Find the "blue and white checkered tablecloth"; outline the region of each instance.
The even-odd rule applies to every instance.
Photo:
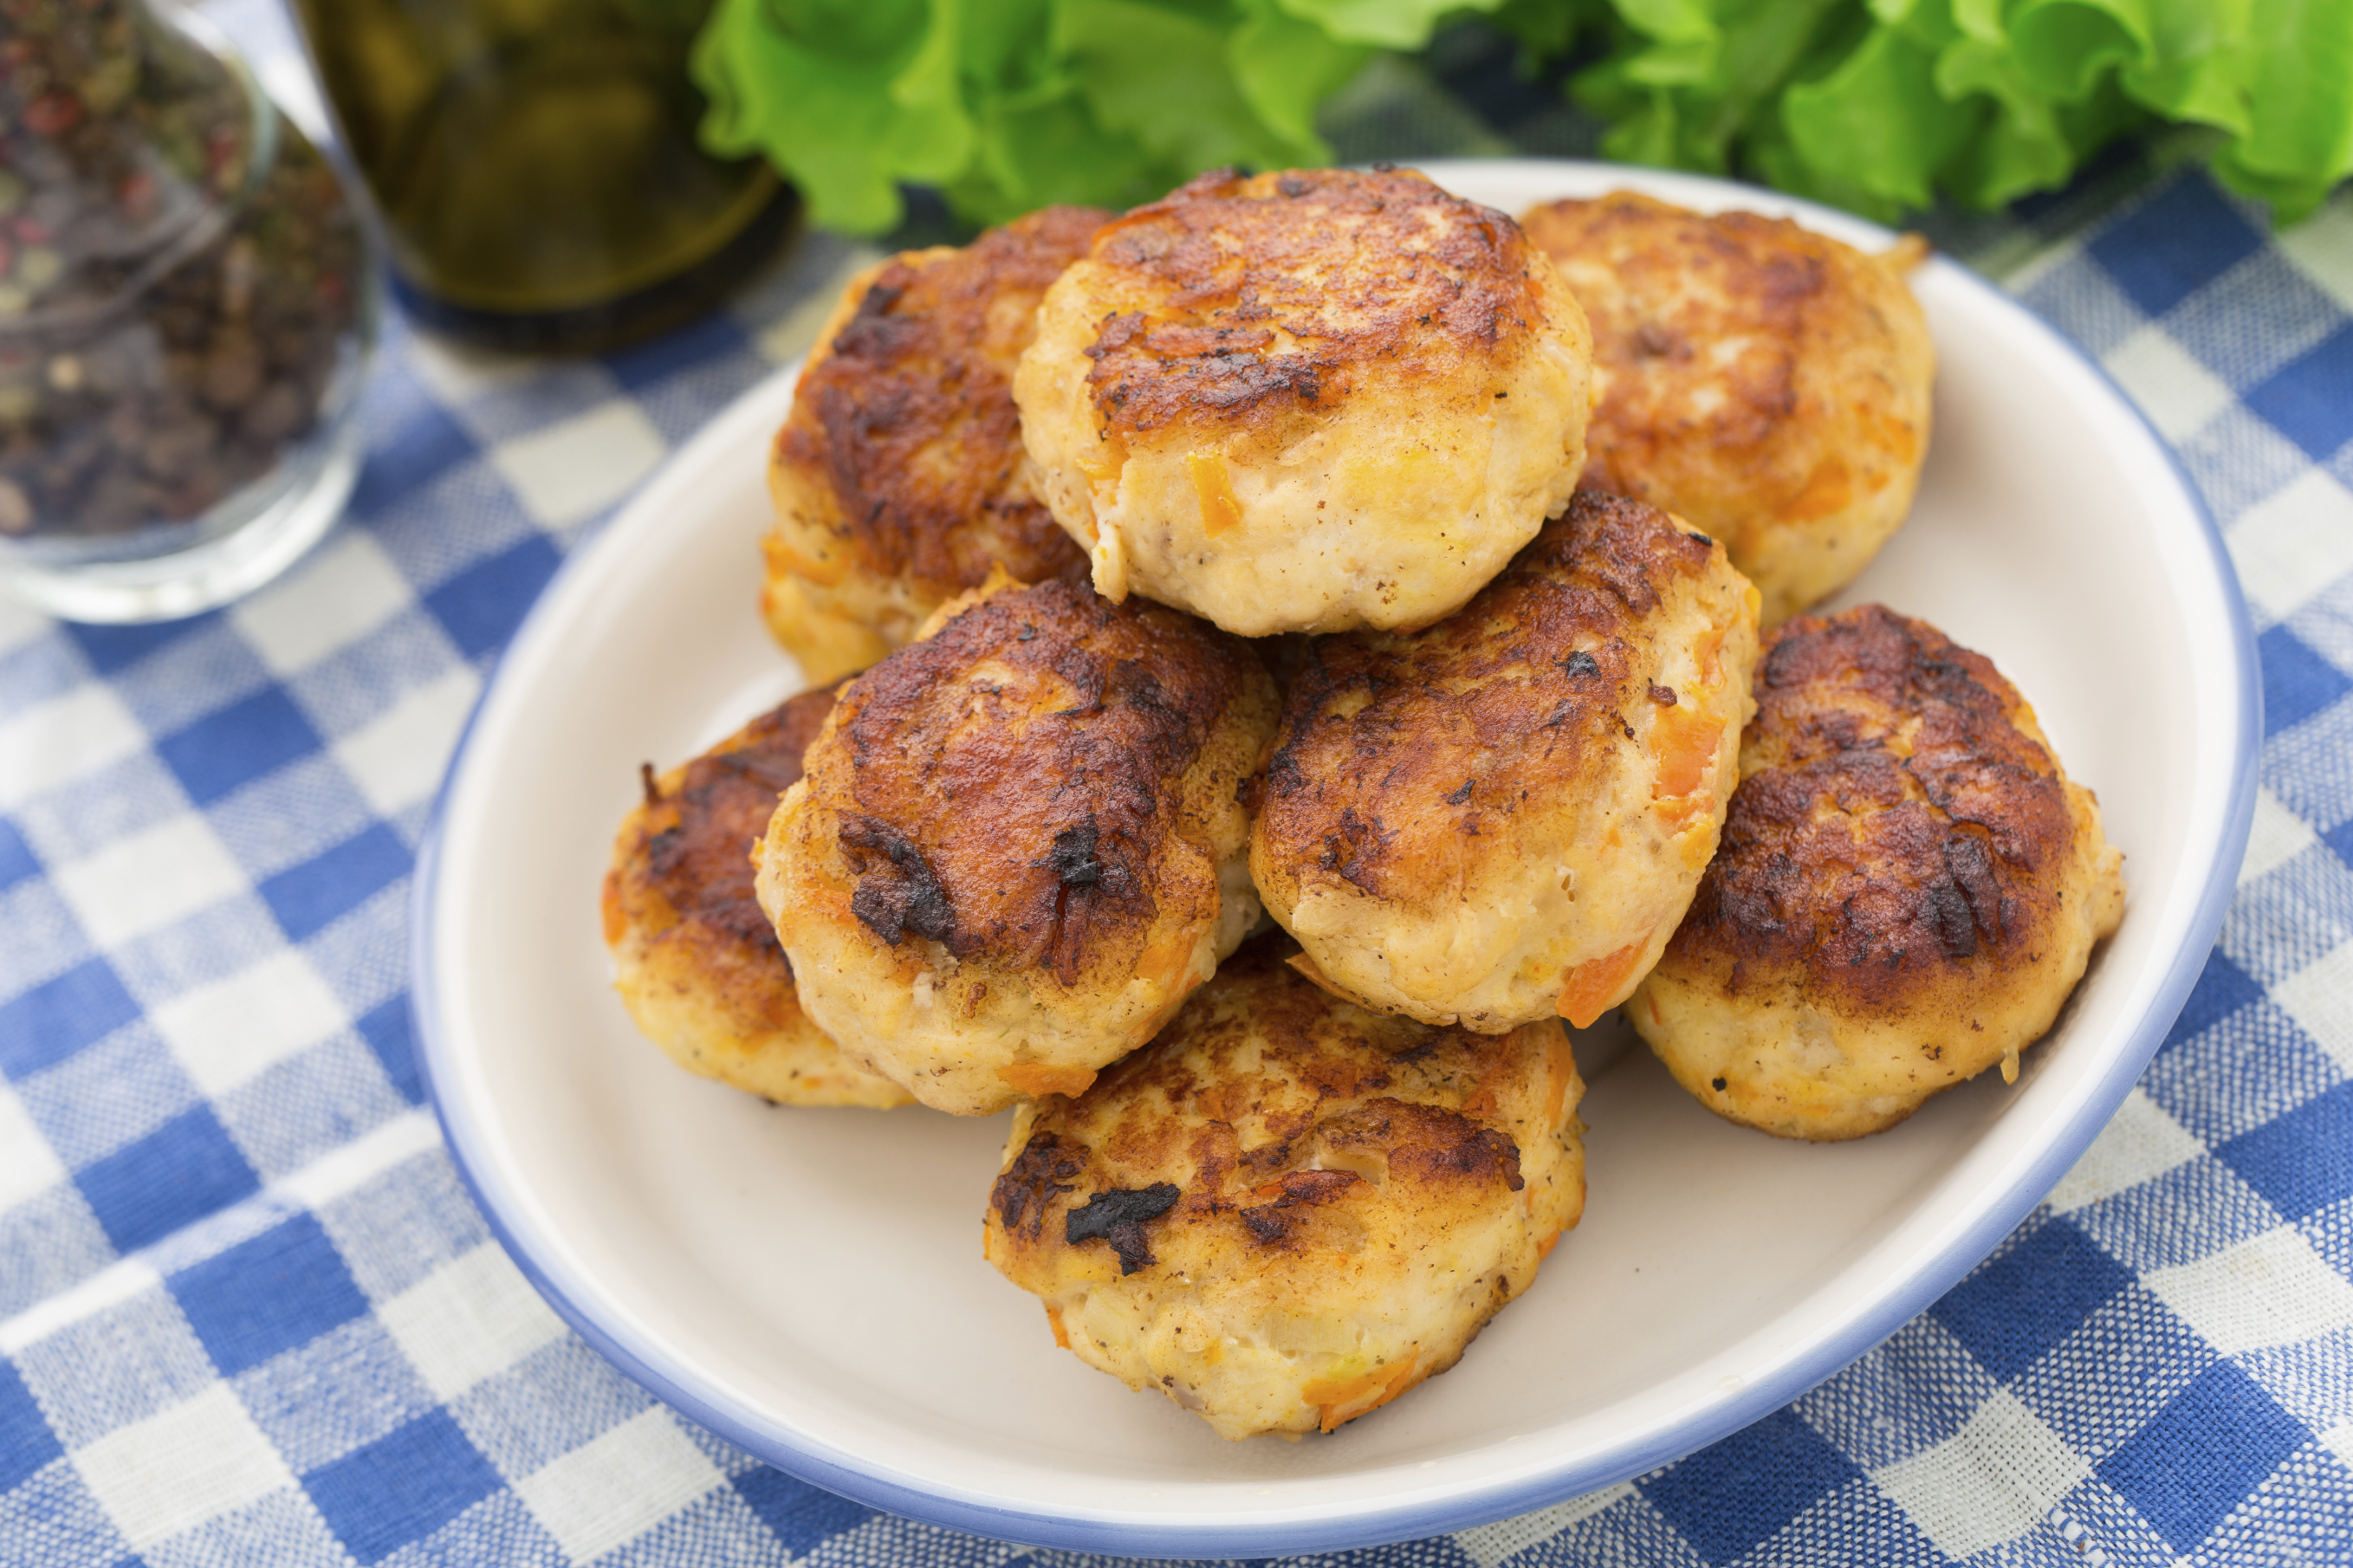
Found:
[[[760,1465],[659,1405],[565,1331],[489,1238],[422,1105],[406,1018],[404,900],[428,799],[490,663],[556,563],[699,423],[802,346],[855,251],[819,238],[724,317],[628,354],[555,366],[470,357],[392,326],[365,406],[370,457],[346,524],[287,579],[227,612],[151,629],[73,628],[0,607],[0,1562],[68,1568],[117,1564],[1081,1563],[877,1515]],[[2353,193],[2281,237],[2189,172],[2108,200],[2058,201],[1970,240],[2023,299],[2104,362],[2174,444],[2224,527],[2259,626],[2268,712],[2255,833],[2222,939],[2178,1026],[2116,1121],[2027,1225],[1947,1298],[1817,1392],[1715,1447],[1635,1480],[1520,1520],[1345,1558],[1373,1565],[2353,1562]]]

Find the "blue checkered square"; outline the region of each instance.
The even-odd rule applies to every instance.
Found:
[[[2272,986],[2302,971],[2353,938],[2353,868],[2331,857],[2307,857],[2289,863],[2239,891],[2227,913],[2221,942],[2232,962],[2266,986]]]
[[[2169,1052],[2197,1037],[2224,1018],[2262,1000],[2265,994],[2262,986],[2231,963],[2227,955],[2219,949],[2210,954],[2184,1009],[2168,1033],[2160,1053]]]
[[[2244,1498],[2310,1438],[2247,1374],[2228,1363],[2218,1363],[2197,1379],[2098,1468],[2099,1477],[2131,1503],[2178,1553],[2191,1551]]]
[[[459,423],[443,409],[421,379],[395,359],[373,375],[365,396],[374,437],[352,496],[351,510],[361,517],[373,516],[429,487],[478,455],[479,447]]]
[[[2016,1375],[2079,1327],[2089,1314],[2131,1283],[2131,1275],[2065,1219],[2052,1219],[2036,1226],[1939,1300],[1930,1311],[1994,1377],[2005,1381]]]
[[[824,1542],[874,1517],[874,1510],[764,1465],[734,1479],[733,1488],[757,1517],[795,1558],[805,1557]]]
[[[100,675],[116,676],[164,648],[202,633],[218,624],[221,617],[216,612],[186,619],[121,626],[109,626],[60,623],[60,628],[80,650],[90,668]]]
[[[357,1030],[376,1058],[388,1081],[411,1105],[423,1103],[423,1087],[417,1065],[411,1027],[409,998],[404,994],[375,1007],[357,1022]]]
[[[123,1252],[134,1251],[254,1193],[259,1185],[255,1173],[228,1136],[210,1105],[199,1105],[166,1121],[160,1129],[76,1173],[77,1184],[115,1247]]]
[[[2259,639],[2264,682],[2264,725],[2266,737],[2277,735],[2335,706],[2353,687],[2353,680],[2309,648],[2284,625],[2267,629]]]
[[[407,846],[389,827],[379,822],[323,853],[260,881],[258,889],[289,938],[300,942],[407,873],[412,860]]]
[[[272,686],[157,741],[154,749],[177,777],[195,805],[208,805],[268,773],[316,752],[323,742],[283,690]]]
[[[2353,1195],[2353,1082],[2336,1087],[2261,1127],[2218,1146],[2215,1152],[2285,1218],[2298,1220]]]
[[[42,867],[13,822],[5,816],[0,816],[0,891],[39,874]]]
[[[2310,718],[2296,728],[2266,742],[2263,754],[2265,785],[2305,822],[2326,833],[2353,819],[2353,767],[2347,766],[2347,759],[2353,756],[2353,704],[2337,704]]]
[[[8,1361],[0,1358],[0,1493],[9,1492],[64,1452],[19,1373]]]
[[[1712,1563],[1730,1563],[1766,1541],[1831,1491],[1861,1478],[1858,1468],[1794,1412],[1785,1409],[1639,1483],[1643,1497]]]
[[[367,1304],[317,1219],[304,1213],[172,1278],[168,1283],[184,1313],[223,1374],[233,1376],[323,1334],[366,1311]]]
[[[480,1501],[437,1531],[395,1551],[380,1562],[379,1568],[468,1568],[480,1563],[497,1563],[501,1568],[575,1568],[569,1558],[512,1491],[501,1490]]]
[[[361,1563],[374,1564],[402,1546],[433,1532],[502,1487],[501,1479],[448,1415],[437,1410],[410,1422],[383,1438],[304,1477],[303,1486],[337,1537]]]
[[[2070,1220],[2126,1270],[2139,1272],[2183,1265],[2278,1227],[2277,1211],[2225,1163],[2203,1153],[2131,1189],[2070,1215]],[[2184,1215],[2195,1214],[2195,1223],[2185,1223]]]
[[[554,547],[544,538],[534,533],[501,554],[476,563],[427,594],[425,602],[459,649],[469,658],[478,658],[503,645],[541,588],[552,577],[559,561]]]
[[[141,1016],[141,1009],[104,958],[93,957],[73,969],[0,1004],[0,1073],[17,1082],[61,1061]]]
[[[1794,1408],[1818,1431],[1868,1471],[1933,1447],[1957,1434],[1999,1384],[1933,1314],[1922,1314],[1854,1363],[1844,1373],[1797,1402]]]
[[[365,798],[331,756],[316,752],[301,756],[241,789],[206,814],[224,846],[259,885],[381,824]]]
[[[2353,399],[2346,390],[2353,385],[2353,324],[2348,324],[2245,394],[2245,402],[2316,461],[2326,461],[2353,439]]]
[[[2105,227],[2085,248],[2143,314],[2162,316],[2233,267],[2264,249],[2264,239],[2212,185],[2201,178],[2175,181],[2156,196]]]

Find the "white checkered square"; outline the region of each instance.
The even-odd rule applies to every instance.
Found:
[[[67,1171],[18,1098],[4,1084],[0,1084],[0,1213],[4,1213],[47,1191],[67,1178]]]
[[[144,1549],[294,1484],[291,1472],[226,1384],[216,1384],[189,1400],[111,1433],[72,1454],[72,1460],[85,1483],[133,1549]]]
[[[2194,434],[2235,401],[2232,389],[2153,322],[2125,340],[2105,356],[2105,364],[2167,439],[2177,442]]]
[[[2276,1346],[2353,1327],[2353,1284],[2327,1266],[2298,1231],[2284,1226],[2193,1262],[2145,1274],[2147,1286],[2220,1353],[2230,1355]]]
[[[437,1399],[451,1400],[567,1331],[497,1246],[485,1243],[377,1308],[377,1318]]]
[[[580,521],[620,499],[659,462],[669,449],[658,428],[634,403],[617,399],[573,418],[501,442],[491,449],[491,460],[512,488],[530,516],[545,526],[558,527]]]
[[[2353,1075],[2353,942],[2348,942],[2272,986],[2272,995],[2279,1006],[2349,1075]]]
[[[1522,1552],[1553,1539],[1574,1525],[1638,1494],[1631,1484],[1620,1482],[1521,1516],[1456,1532],[1451,1539],[1481,1568],[1500,1568],[1504,1562]]]
[[[1872,1479],[1948,1557],[1963,1558],[2015,1538],[2047,1516],[2052,1507],[2091,1472],[2091,1466],[2007,1390],[1997,1391],[1961,1430],[1947,1442],[1873,1473]]]
[[[2068,1213],[2126,1191],[2177,1168],[2205,1152],[2202,1142],[2170,1116],[2142,1089],[2136,1088],[2101,1134],[2052,1191],[2047,1202],[2056,1212]]]
[[[409,692],[375,720],[333,742],[331,752],[375,811],[387,817],[429,799],[437,790],[458,737],[480,691],[480,676],[469,666],[457,665]]]
[[[143,727],[111,689],[94,682],[74,689],[0,722],[0,810],[9,810],[108,764],[139,753],[148,740]]]
[[[2275,240],[2280,249],[2307,277],[2344,309],[2353,312],[2353,193],[2341,187],[2334,200],[2304,223],[2282,230]]]
[[[515,1491],[575,1563],[586,1563],[646,1531],[725,1482],[718,1468],[662,1409],[653,1407],[626,1421],[514,1484]]]
[[[344,530],[295,572],[237,605],[229,614],[238,632],[271,671],[282,678],[300,672],[337,650],[363,638],[415,602],[414,595],[398,569],[371,535],[361,530]]]
[[[2258,790],[2247,851],[2237,879],[2243,887],[2316,846],[2320,840],[2313,829],[2266,788]]]
[[[344,1009],[301,952],[288,949],[240,973],[164,1003],[153,1011],[153,1021],[197,1086],[209,1095],[221,1095],[349,1025]]]
[[[203,815],[190,811],[115,841],[90,856],[52,869],[51,879],[92,942],[102,948],[119,946],[248,889],[251,884]]]
[[[2282,621],[2353,570],[2353,493],[2326,472],[2313,468],[2269,498],[2249,508],[2232,524],[2225,537],[2242,588],[2266,620]]]

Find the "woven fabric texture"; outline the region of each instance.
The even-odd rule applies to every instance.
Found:
[[[411,1057],[404,900],[432,791],[495,655],[561,559],[700,423],[801,347],[855,251],[820,237],[724,316],[630,353],[561,365],[483,360],[391,328],[365,405],[370,455],[346,523],[282,582],[226,612],[153,628],[96,630],[0,610],[0,1561],[59,1568],[198,1563],[1083,1563],[881,1516],[761,1465],[661,1406],[567,1332],[492,1242],[442,1151]],[[2353,193],[2284,236],[2192,171],[2143,180],[2122,201],[2053,202],[1965,237],[2021,298],[2105,364],[2173,444],[2224,529],[2259,629],[2267,716],[2255,833],[2221,940],[2179,1023],[2120,1114],[2041,1210],[1946,1299],[1813,1394],[1712,1448],[1603,1492],[1455,1536],[1347,1554],[1364,1564],[2218,1563],[2353,1561]]]

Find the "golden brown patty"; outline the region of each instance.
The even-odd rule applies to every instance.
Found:
[[[604,932],[617,964],[616,985],[638,1026],[687,1069],[783,1104],[890,1106],[910,1102],[903,1089],[848,1062],[799,1006],[792,971],[754,895],[750,849],[764,833],[780,794],[800,776],[803,752],[834,704],[828,689],[796,696],[687,764],[656,778],[646,769],[645,800],[623,823],[602,893]]]
[[[1299,939],[1322,977],[1342,994],[1378,1010],[1494,1033],[1558,1013],[1582,1026],[1627,995],[1672,933],[1708,860],[1732,786],[1756,642],[1755,595],[1715,542],[1641,502],[1584,493],[1462,611],[1419,634],[1360,633],[1314,640],[1290,688],[1252,842],[1252,872],[1271,913]]]
[[[1010,1280],[1042,1298],[1057,1340],[1091,1364],[1199,1414],[1224,1437],[1329,1431],[1452,1365],[1486,1321],[1533,1281],[1541,1258],[1581,1214],[1584,1194],[1578,1080],[1566,1034],[1549,1021],[1495,1038],[1377,1016],[1332,998],[1290,971],[1280,935],[1254,942],[1223,966],[1151,1045],[1112,1068],[1080,1099],[1048,1098],[1018,1112],[985,1220],[985,1251]]]
[[[1020,477],[1024,452],[1009,384],[1013,365],[1033,336],[1036,303],[1109,213],[1057,205],[987,232],[967,246],[903,252],[854,280],[802,374],[792,410],[774,442],[770,475],[777,521],[765,543],[768,578],[762,606],[773,632],[813,679],[827,680],[864,667],[907,640],[940,603],[983,582],[995,563],[1028,582],[1081,569],[1084,559]]]
[[[804,1005],[846,1049],[938,1110],[980,1115],[1029,1095],[1082,1089],[1097,1069],[1145,1042],[1256,920],[1246,863],[1248,824],[1237,795],[1272,729],[1272,686],[1249,646],[1161,605],[1108,604],[1082,584],[1060,581],[980,593],[970,607],[944,609],[943,625],[849,684],[769,826],[756,887],[799,978]]]
[[[1508,216],[1452,196],[1411,172],[1324,170],[1256,175],[1210,173],[1109,226],[1048,293],[1014,384],[1041,491],[1061,523],[1092,549],[1095,586],[1116,600],[1137,591],[1247,636],[1426,625],[1463,603],[1566,501],[1580,468],[1591,391],[1588,334],[1576,300]]]
[[[1682,1084],[1718,1113],[1783,1136],[1831,1141],[1893,1126],[1934,1093],[2000,1062],[2014,1075],[2016,1052],[2045,1033],[2086,965],[2093,944],[2116,928],[2125,899],[2119,853],[2105,843],[2093,795],[2068,781],[2025,700],[1983,656],[1955,645],[1930,626],[1870,605],[1831,618],[1797,618],[1770,637],[1759,667],[1757,715],[1746,733],[1723,845],[1668,951],[1627,1012]]]
[[[1592,420],[1584,484],[1650,500],[1727,542],[1734,563],[1759,587],[1767,627],[1828,595],[1857,574],[1907,515],[1928,442],[1934,352],[1924,316],[1904,280],[1923,252],[1915,240],[1875,258],[1783,220],[1738,212],[1705,216],[1622,191],[1594,201],[1564,201],[1532,210],[1523,220],[1532,241],[1551,255],[1588,314],[1604,395]]]

